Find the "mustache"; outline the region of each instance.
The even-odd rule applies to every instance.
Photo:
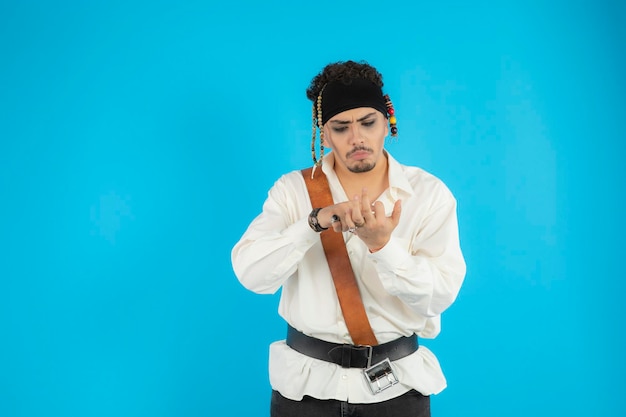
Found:
[[[360,151],[372,152],[373,154],[373,149],[369,148],[365,146],[359,146],[354,148],[346,154],[346,158],[347,156],[348,158],[353,154]]]

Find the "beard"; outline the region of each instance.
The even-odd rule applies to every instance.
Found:
[[[361,173],[371,171],[376,165],[376,161],[372,162],[363,160],[357,162],[353,165],[347,165],[348,170],[354,173]],[[373,153],[373,149],[364,146],[360,146],[353,149],[346,154],[346,160],[348,160],[352,154],[358,151],[365,151]]]
[[[371,171],[377,165],[373,162],[371,162],[361,161],[356,164],[352,166],[347,167],[350,172],[357,173],[361,173]]]

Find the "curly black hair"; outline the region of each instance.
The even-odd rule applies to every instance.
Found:
[[[325,66],[321,72],[314,77],[306,91],[306,95],[311,101],[315,102],[322,88],[329,82],[337,80],[346,80],[352,78],[363,78],[371,81],[382,89],[383,85],[382,76],[375,68],[364,61],[357,62],[349,60],[350,61],[332,63]]]

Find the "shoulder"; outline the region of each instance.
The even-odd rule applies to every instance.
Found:
[[[271,197],[280,199],[289,198],[299,198],[303,196],[303,192],[306,193],[306,187],[303,175],[300,170],[295,170],[284,174],[275,181],[269,193]]]
[[[280,184],[284,186],[293,187],[297,187],[304,186],[304,181],[303,170],[294,170],[284,174],[277,179],[276,184]]]
[[[404,174],[407,179],[411,184],[422,185],[420,184],[428,185],[434,187],[438,187],[447,188],[444,182],[438,177],[432,173],[425,170],[425,169],[415,166],[404,165],[400,165],[402,170]]]
[[[421,199],[427,199],[437,205],[448,203],[454,203],[455,199],[451,191],[441,179],[435,175],[419,167],[400,164],[398,164],[404,178],[405,178],[412,193]]]

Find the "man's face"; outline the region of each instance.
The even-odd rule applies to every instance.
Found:
[[[383,153],[384,140],[388,132],[387,120],[378,110],[367,107],[348,110],[340,113],[331,118],[324,126],[324,145],[333,149],[335,156],[335,161],[350,171],[356,173],[369,171],[373,169]]]

